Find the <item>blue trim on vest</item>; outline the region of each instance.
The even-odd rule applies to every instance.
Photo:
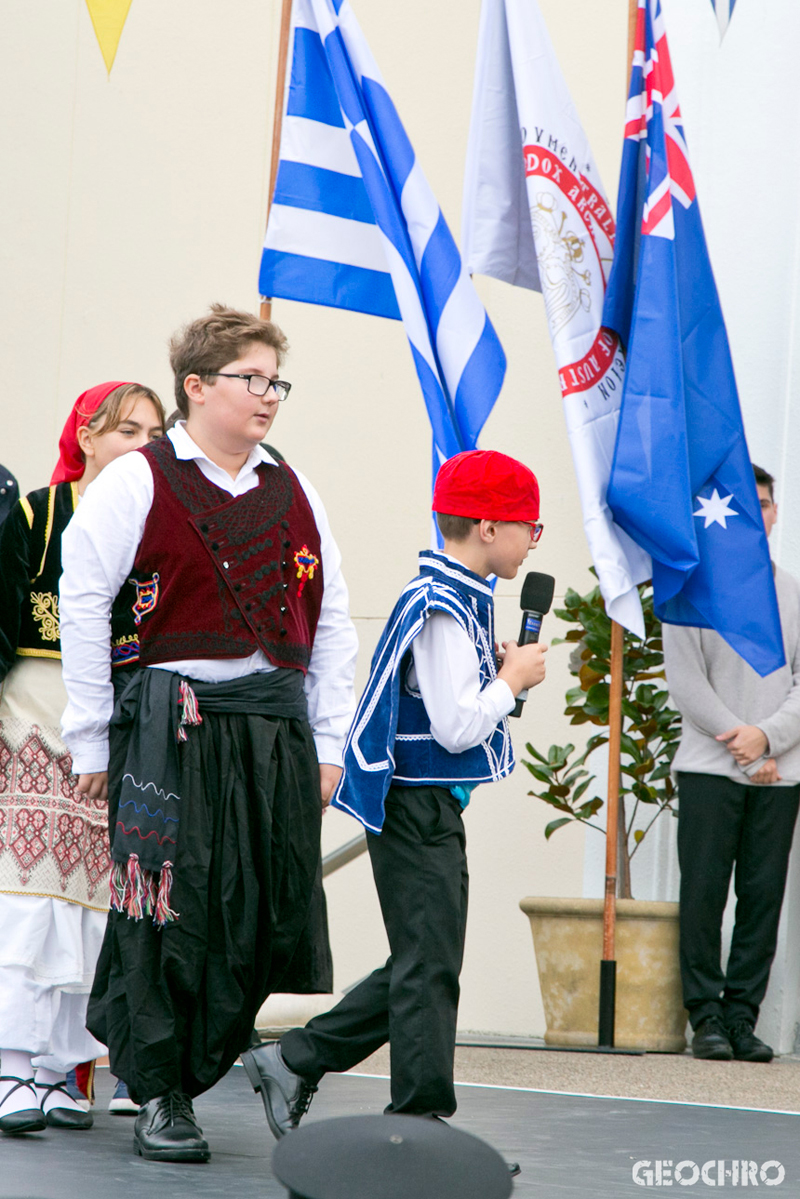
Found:
[[[494,647],[493,591],[485,579],[443,554],[428,550],[420,554],[420,574],[405,587],[386,625],[372,660],[369,680],[361,698],[344,749],[344,771],[331,804],[352,815],[373,832],[379,833],[383,825],[385,796],[393,782],[406,786],[478,784],[505,778],[515,767],[507,717],[502,720],[484,742],[461,753],[451,754],[433,739],[429,719],[420,695],[406,684],[412,660],[408,650],[433,611],[445,611],[454,617],[469,636],[478,654],[482,689],[497,677]]]

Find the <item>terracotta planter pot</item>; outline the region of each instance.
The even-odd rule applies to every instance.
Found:
[[[678,903],[674,903],[617,899],[616,950],[617,961],[615,1047],[664,1052],[684,1052],[687,1015],[683,1007],[678,956]],[[561,1046],[583,1046],[598,1045],[599,965],[602,954],[602,900],[528,897],[520,901],[520,908],[529,915],[547,1024],[545,1042]]]

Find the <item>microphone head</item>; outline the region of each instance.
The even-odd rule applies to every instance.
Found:
[[[549,612],[553,599],[555,583],[554,577],[546,574],[535,572],[529,572],[524,580],[521,593],[520,606],[523,610],[536,612],[543,615]]]

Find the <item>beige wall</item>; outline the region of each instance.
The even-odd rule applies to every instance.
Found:
[[[216,300],[255,309],[259,255],[264,223],[279,0],[134,0],[109,80],[82,0],[39,0],[0,7],[0,160],[4,165],[0,327],[3,331],[0,460],[17,472],[24,490],[48,481],[61,424],[77,392],[107,378],[137,378],[171,394],[165,342],[172,330]],[[295,386],[272,438],[321,491],[342,549],[361,644],[360,685],[380,628],[428,536],[430,434],[402,325],[278,300],[273,311],[293,342],[286,373]],[[581,894],[583,871],[583,835],[567,830],[546,845],[541,833],[550,811],[526,796],[529,775],[521,768],[504,785],[478,790],[467,816],[473,900],[460,1011],[462,1027],[533,1035],[544,1030],[529,934],[517,904],[523,894]],[[479,10],[478,0],[353,1],[355,9],[444,213],[457,237]],[[526,459],[541,477],[545,534],[530,566],[555,574],[558,592],[592,583],[541,297],[481,279],[477,284],[509,356],[508,378],[482,442]],[[626,0],[544,0],[542,7],[609,193],[615,193],[625,89]],[[386,948],[365,858],[329,882],[337,983],[346,986],[378,964]],[[514,729],[518,752],[530,738],[543,748],[571,736],[561,714],[567,678],[564,648],[552,650],[550,676]],[[505,639],[518,630],[518,584],[498,587],[498,630]],[[355,836],[356,823],[334,812],[325,819],[325,848]]]

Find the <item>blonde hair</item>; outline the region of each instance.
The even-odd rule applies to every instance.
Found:
[[[96,436],[112,432],[122,423],[127,406],[127,401],[136,398],[146,398],[152,402],[157,412],[162,429],[166,420],[165,410],[159,396],[151,389],[143,385],[128,383],[115,388],[100,405],[87,422],[87,427],[92,435]]]

